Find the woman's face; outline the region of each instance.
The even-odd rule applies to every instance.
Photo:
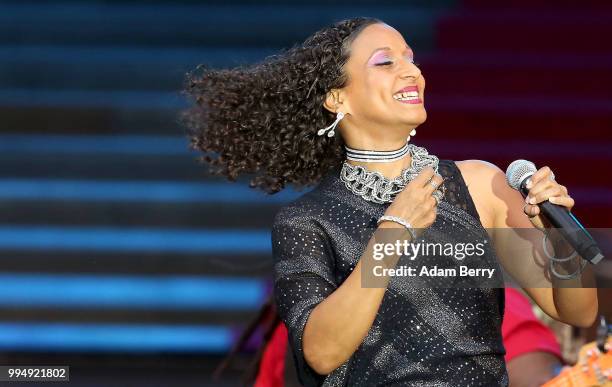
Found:
[[[420,70],[414,63],[414,54],[400,33],[388,25],[379,23],[368,26],[356,37],[351,46],[351,53],[345,68],[348,78],[348,84],[339,91],[339,97],[342,102],[336,109],[350,114],[341,121],[340,125],[352,132],[351,127],[359,128],[360,135],[366,135],[369,139],[379,138],[384,130],[386,139],[406,138],[411,130],[426,120],[426,112],[423,104],[425,81]],[[399,92],[407,88],[405,95]]]

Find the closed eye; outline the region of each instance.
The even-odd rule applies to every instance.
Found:
[[[376,66],[386,66],[391,65],[395,62],[389,61],[384,61],[386,62],[377,63]],[[413,62],[415,61],[411,62],[417,67],[418,67],[421,65],[417,62]]]

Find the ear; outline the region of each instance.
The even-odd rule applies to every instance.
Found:
[[[337,112],[342,104],[342,98],[340,90],[336,89],[333,89],[327,93],[325,100],[323,104],[324,108],[333,113],[337,113]]]

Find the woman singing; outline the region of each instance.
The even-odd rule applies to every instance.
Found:
[[[413,51],[398,31],[375,18],[355,18],[339,22],[315,33],[303,43],[252,66],[223,70],[209,70],[188,76],[187,91],[198,103],[184,114],[193,148],[208,153],[202,159],[217,167],[215,171],[233,180],[241,174],[252,174],[251,185],[275,194],[289,184],[316,187],[277,212],[272,230],[276,301],[278,312],[287,327],[299,378],[305,386],[352,386],[406,385],[423,386],[505,386],[508,382],[501,334],[504,300],[500,287],[415,287],[411,276],[386,276],[382,286],[363,286],[366,263],[372,258],[373,242],[366,237],[385,230],[401,233],[403,240],[449,241],[495,228],[525,228],[545,230],[546,220],[540,217],[538,203],[547,200],[570,209],[575,205],[566,188],[555,181],[549,168],[544,166],[532,176],[529,196],[524,201],[520,193],[508,186],[504,172],[491,163],[475,160],[458,161],[442,160],[410,142],[416,128],[426,120],[424,75],[414,62]],[[597,312],[596,288],[523,287],[536,303],[553,318],[578,326],[590,326]],[[493,233],[494,251],[488,249],[481,262],[495,268],[499,264],[516,276],[521,285],[524,270],[513,268],[503,249],[509,244]],[[558,240],[554,251],[560,256],[568,249]],[[593,274],[587,270],[574,282]]]

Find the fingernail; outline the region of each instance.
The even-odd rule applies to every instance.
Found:
[[[526,184],[526,188],[529,189],[530,189],[532,185],[532,181],[531,180]]]
[[[536,199],[532,197],[531,199],[530,197],[529,203],[531,204],[535,204],[536,200]]]

